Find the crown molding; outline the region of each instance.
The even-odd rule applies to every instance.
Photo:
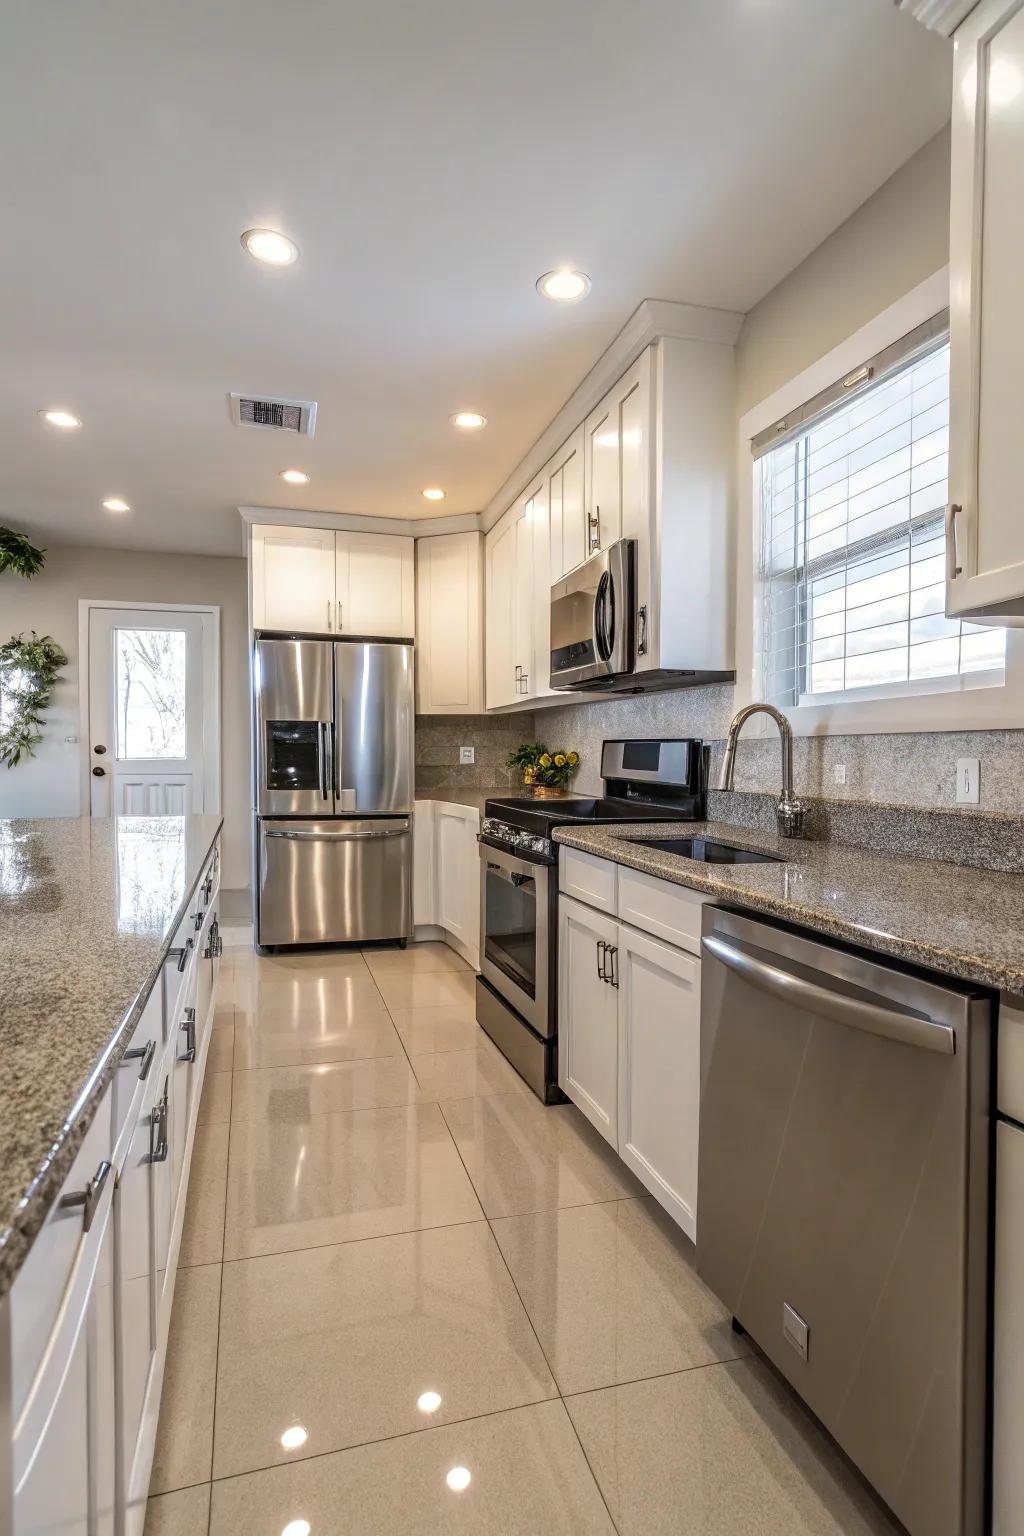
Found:
[[[734,346],[745,316],[735,312],[647,298],[640,304],[521,461],[497,491],[479,517],[485,531],[495,524],[535,474],[543,467],[627,369],[651,342],[665,337]]]
[[[896,6],[927,28],[949,37],[975,7],[977,0],[895,0]]]
[[[242,506],[237,509],[244,525],[269,524],[303,527],[318,527],[332,530],[420,537],[468,531],[479,531],[481,527],[480,513],[469,513],[413,519],[363,514],[308,511],[276,507],[260,507]]]

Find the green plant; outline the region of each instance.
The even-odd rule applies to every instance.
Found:
[[[540,757],[537,765],[536,782],[546,786],[565,788],[570,782],[580,761],[579,756],[575,751],[565,751],[559,748],[552,752],[545,750]]]
[[[32,630],[30,640],[22,634],[12,637],[0,647],[0,760],[12,769],[23,757],[32,757],[42,737],[37,727],[41,725],[43,712],[49,705],[60,671],[69,662],[66,653],[49,635],[39,636]]]
[[[506,757],[506,768],[512,771],[518,771],[536,767],[541,757],[546,750],[542,743],[523,743]]]
[[[45,551],[37,548],[25,537],[9,528],[0,526],[0,572],[9,569],[19,576],[30,578],[42,568],[45,560]]]

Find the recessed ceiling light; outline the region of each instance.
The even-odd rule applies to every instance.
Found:
[[[455,414],[450,418],[453,425],[464,430],[474,430],[479,429],[486,425],[486,418],[480,413],[469,411],[463,411]]]
[[[544,274],[537,280],[536,287],[542,295],[556,302],[569,303],[578,301],[590,291],[591,283],[589,276],[580,270],[568,268],[559,268]]]
[[[299,469],[291,468],[280,471],[280,478],[291,484],[305,484],[309,482],[310,478],[309,474]]]
[[[434,1391],[430,1390],[421,1394],[417,1401],[417,1406],[422,1413],[433,1413],[440,1407],[442,1400],[441,1395]]]
[[[298,248],[294,242],[279,232],[263,228],[254,228],[244,232],[241,237],[242,246],[256,259],[267,264],[282,266],[293,263],[298,257]]]
[[[61,409],[39,410],[38,414],[49,424],[62,429],[68,430],[80,428],[82,424],[81,419],[71,413]]]
[[[300,1448],[308,1438],[308,1431],[304,1426],[296,1424],[285,1430],[280,1437],[280,1442],[283,1448],[287,1450]]]
[[[455,1466],[447,1473],[446,1480],[447,1485],[452,1491],[461,1492],[468,1487],[472,1479],[469,1469],[463,1466]]]
[[[281,1536],[310,1536],[311,1526],[307,1520],[300,1518],[288,1522],[281,1532]]]
[[[123,498],[117,497],[109,497],[102,502],[105,509],[113,513],[126,513],[130,511],[130,506]]]
[[[436,487],[427,487],[422,490],[423,497],[431,501],[439,501],[444,499],[446,493],[442,488]]]

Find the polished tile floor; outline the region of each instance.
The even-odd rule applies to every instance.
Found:
[[[195,1147],[146,1529],[149,1536],[375,1536],[600,1533],[641,1536],[889,1536],[891,1527],[818,1430],[749,1351],[693,1270],[692,1248],[572,1106],[544,1110],[474,1023],[473,974],[447,946],[426,944],[335,955],[267,958],[227,951]]]

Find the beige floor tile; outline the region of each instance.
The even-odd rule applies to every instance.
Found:
[[[404,1054],[387,1057],[296,1066],[286,1066],[235,1072],[231,1112],[235,1120],[270,1119],[292,1124],[305,1124],[312,1115],[417,1103],[431,1097],[423,1092]]]
[[[424,1104],[312,1116],[305,1124],[263,1119],[233,1122],[229,1168],[225,1253],[230,1259],[275,1253],[481,1219],[483,1214],[437,1105]]]
[[[403,1054],[401,1041],[385,1008],[379,1004],[355,1009],[340,1008],[320,1014],[310,1010],[299,1014],[263,1014],[255,1021],[236,1014],[234,1064],[238,1070],[267,1067],[398,1056]]]
[[[224,1022],[212,1031],[206,1066],[207,1073],[230,1072],[232,1067],[235,1034],[234,1021]]]
[[[677,1536],[686,1531],[704,1536],[895,1536],[895,1531],[812,1420],[758,1361],[742,1360],[569,1398],[566,1404],[621,1536]]]
[[[390,972],[378,975],[377,984],[388,1008],[399,1010],[445,1006],[475,1006],[475,976],[469,969],[465,971],[440,970],[420,973]]]
[[[180,1267],[219,1263],[222,1258],[229,1136],[230,1128],[227,1122],[197,1126],[193,1150],[178,1263]]]
[[[573,1106],[546,1107],[529,1092],[442,1102],[441,1108],[486,1213],[492,1217],[587,1204],[646,1194],[641,1185]]]
[[[568,1536],[614,1536],[614,1529],[562,1404],[549,1402],[481,1418],[221,1482],[214,1489],[211,1536],[279,1536],[290,1520],[304,1519],[318,1536],[424,1536],[441,1531],[450,1536]],[[456,1467],[466,1468],[472,1481],[461,1491],[451,1490],[446,1477]]]
[[[366,963],[371,973],[375,976],[391,974],[421,974],[439,971],[470,971],[469,965],[456,951],[443,942],[428,941],[410,944],[405,950],[395,947],[368,948],[363,952]]]
[[[227,1071],[212,1071],[207,1067],[197,1118],[197,1125],[226,1122],[230,1119],[231,1109],[231,1073]]]
[[[431,1054],[417,1054],[411,1059],[425,1097],[436,1100],[455,1099],[504,1093],[520,1090],[529,1091],[523,1081],[497,1049],[484,1037],[479,1046],[473,1049]]]
[[[339,1012],[348,1017],[368,1008],[379,1009],[385,1005],[370,971],[364,966],[360,972],[348,971],[319,976],[308,972],[265,979],[257,978],[236,990],[235,1009],[249,1018],[259,1019],[268,1016],[314,1017],[320,1019],[335,1017]]]
[[[160,1412],[150,1489],[154,1495],[206,1481],[211,1477],[221,1268],[219,1264],[182,1269],[177,1276],[168,1342]]]
[[[205,1483],[197,1486],[150,1498],[147,1506],[144,1536],[207,1536],[211,1485]]]
[[[425,1054],[444,1053],[477,1048],[489,1040],[475,1020],[475,1001],[457,1005],[410,1009],[391,1009],[391,1016],[405,1048],[410,1056]]]
[[[692,1248],[651,1200],[622,1200],[495,1220],[493,1230],[562,1392],[572,1393],[736,1358],[750,1353],[742,1338],[731,1330],[729,1313],[696,1276]]]
[[[457,1420],[552,1397],[556,1389],[488,1226],[483,1222],[226,1264],[220,1342],[214,1469],[217,1477],[283,1463],[296,1456],[281,1446],[281,1433],[297,1423],[308,1431],[299,1456],[311,1456],[425,1427],[418,1401],[428,1390],[439,1396],[432,1422]]]

